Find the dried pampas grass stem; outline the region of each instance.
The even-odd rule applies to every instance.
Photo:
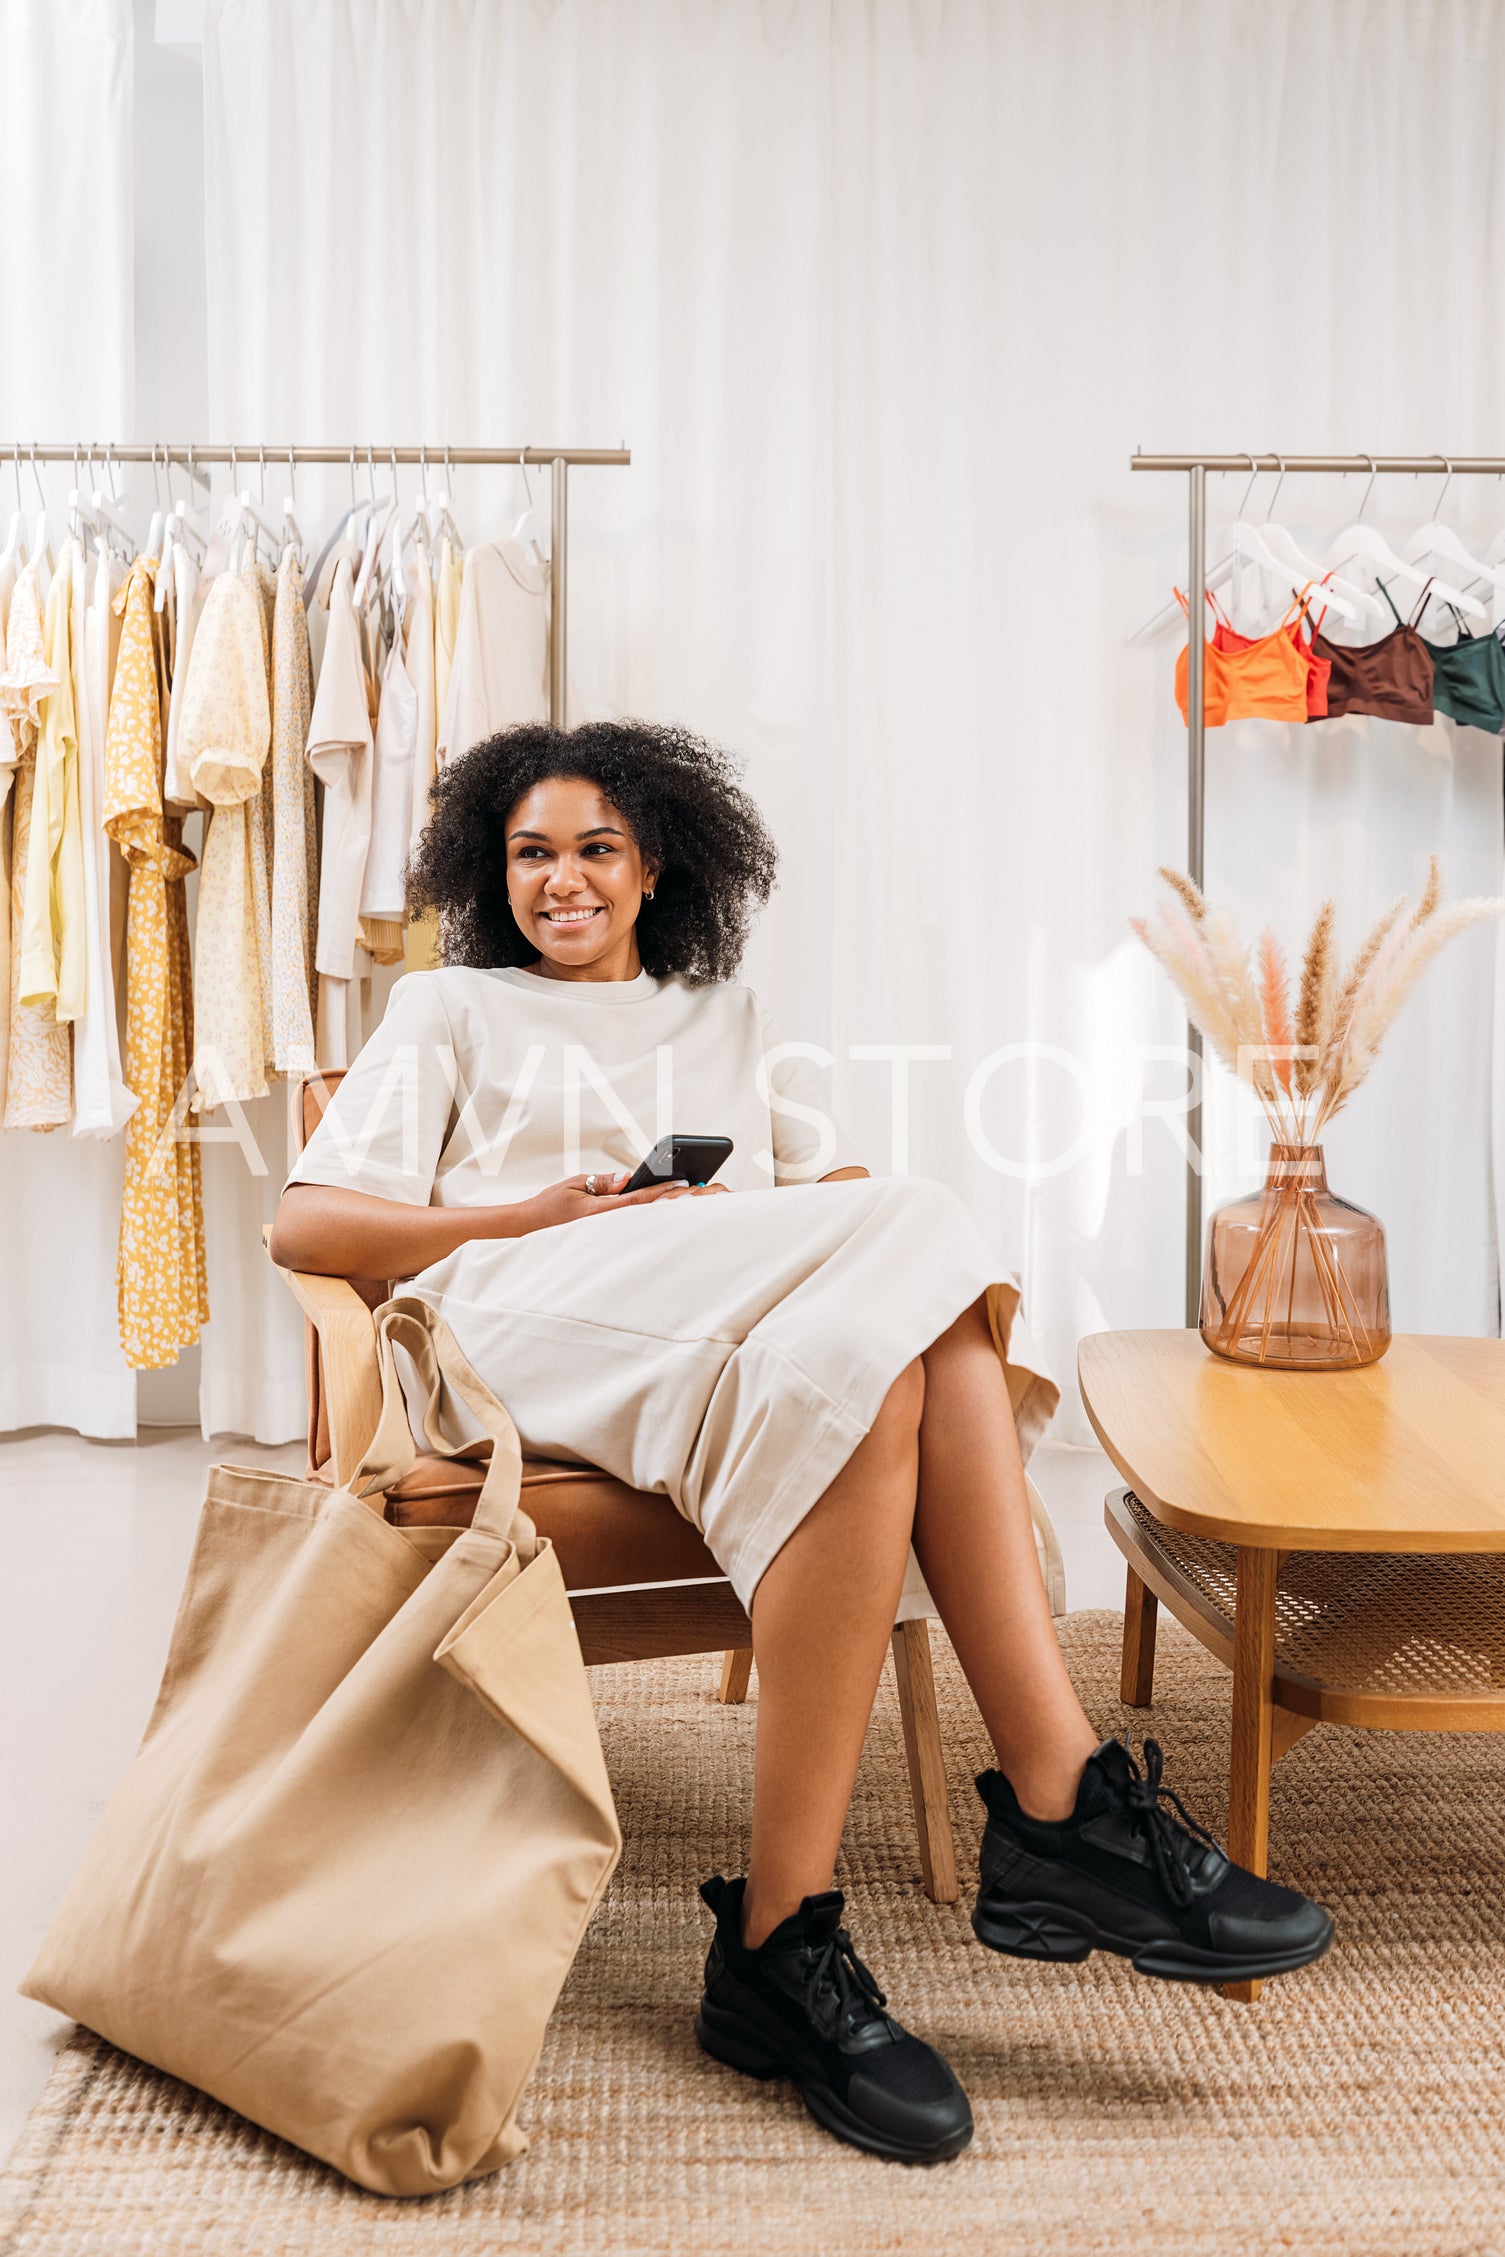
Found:
[[[1375,923],[1347,968],[1341,971],[1335,942],[1336,910],[1331,898],[1322,904],[1307,942],[1293,1019],[1286,957],[1273,931],[1262,933],[1253,963],[1229,912],[1212,907],[1188,876],[1165,867],[1160,873],[1175,899],[1162,903],[1156,923],[1131,918],[1131,927],[1169,973],[1186,1002],[1189,1016],[1222,1064],[1254,1086],[1279,1143],[1310,1144],[1366,1078],[1390,1025],[1421,974],[1447,942],[1470,926],[1505,911],[1505,900],[1473,896],[1444,909],[1439,859],[1433,854],[1417,905],[1401,894]]]

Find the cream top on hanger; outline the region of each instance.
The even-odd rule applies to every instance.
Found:
[[[452,666],[438,736],[438,759],[453,758],[502,728],[525,722],[547,722],[549,715],[548,670],[547,568],[519,543],[503,539],[471,549],[466,558]]]
[[[326,634],[308,741],[308,760],[325,790],[315,966],[321,974],[345,980],[353,976],[358,921],[371,835],[373,744],[360,626],[353,603],[351,559],[341,557],[331,590]]]

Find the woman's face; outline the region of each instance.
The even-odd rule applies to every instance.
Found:
[[[544,780],[515,804],[506,821],[507,880],[510,905],[521,932],[540,950],[540,972],[557,977],[612,980],[634,978],[641,969],[634,929],[644,891],[655,883],[656,869],[643,858],[625,819],[591,780],[565,777]]]

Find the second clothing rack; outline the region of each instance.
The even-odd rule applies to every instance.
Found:
[[[1445,471],[1452,475],[1505,477],[1505,457],[1455,456],[1286,455],[1274,453],[1136,454],[1129,461],[1132,471],[1184,474],[1188,480],[1188,554],[1187,609],[1189,625],[1187,685],[1187,856],[1189,876],[1200,889],[1204,883],[1205,841],[1205,710],[1203,621],[1206,589],[1206,480],[1209,473],[1353,475],[1425,475]],[[1186,1179],[1185,1323],[1195,1328],[1200,1315],[1203,1218],[1201,1163],[1202,1113],[1199,1079],[1187,1115],[1188,1153]],[[1199,1076],[1202,1045],[1199,1030],[1188,1025],[1187,1046]]]

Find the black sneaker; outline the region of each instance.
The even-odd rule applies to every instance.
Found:
[[[695,2030],[700,2045],[715,2058],[757,2078],[789,2077],[799,2088],[810,2112],[837,2137],[881,2156],[907,2162],[936,2162],[956,2155],[971,2139],[974,2124],[966,2095],[943,2058],[884,2012],[885,1997],[856,1954],[840,1922],[844,1899],[837,1889],[809,1897],[753,1951],[741,1943],[741,1908],[746,1881],[716,1877],[703,1884],[699,1893],[717,1918]]]
[[[1313,1962],[1326,1953],[1335,1932],[1329,1915],[1309,1899],[1236,1866],[1161,1783],[1162,1753],[1155,1740],[1145,1740],[1143,1776],[1124,1745],[1110,1739],[1101,1744],[1086,1764],[1072,1817],[1061,1822],[1042,1822],[1024,1814],[1005,1775],[983,1772],[975,1783],[988,1812],[981,1850],[981,1886],[972,1924],[979,1939],[995,1951],[1027,1959],[1076,1962],[1100,1947],[1129,1958],[1138,1972],[1171,1980],[1220,1983],[1266,1978]],[[1161,1804],[1173,1803],[1179,1822]]]

